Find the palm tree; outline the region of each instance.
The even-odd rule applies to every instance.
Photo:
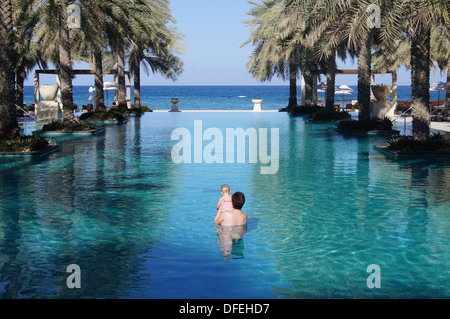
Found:
[[[141,26],[147,32],[131,32],[128,36],[131,48],[129,55],[129,68],[130,72],[134,77],[134,106],[138,108],[141,104],[140,95],[140,74],[141,64],[142,62],[146,72],[149,73],[149,68],[154,73],[159,72],[168,79],[176,80],[177,76],[182,73],[182,61],[173,54],[176,52],[182,52],[181,48],[177,47],[177,41],[181,39],[181,35],[177,34],[175,29],[166,27],[168,22],[176,23],[171,15],[167,0],[159,3],[154,3],[144,2],[149,5],[142,13],[150,23]]]
[[[327,87],[325,108],[329,111],[334,111],[335,95],[335,80],[337,69],[336,60],[338,56],[342,60],[346,60],[348,51],[353,59],[356,55],[356,51],[347,47],[348,41],[348,37],[343,37],[343,33],[339,33],[334,30],[341,29],[345,21],[345,16],[340,4],[335,1],[327,1],[321,0],[316,2],[314,7],[309,10],[313,11],[309,15],[309,20],[310,29],[305,38],[306,45],[315,48],[315,56],[318,61],[325,61],[326,65]]]
[[[386,15],[385,19],[392,28],[382,28],[386,35],[390,29],[395,29],[404,30],[407,34],[411,42],[411,78],[412,96],[413,102],[412,106],[413,124],[413,135],[416,140],[425,140],[429,138],[430,130],[429,99],[431,60],[431,30],[437,26],[443,26],[447,31],[442,34],[443,37],[449,38],[448,27],[450,21],[449,12],[450,4],[444,0],[420,0],[416,1],[404,0],[399,2],[403,5],[397,7]],[[384,0],[385,5],[390,6],[389,2]],[[384,38],[389,39],[390,37],[384,35]],[[389,41],[384,42],[389,46]]]
[[[41,52],[41,46],[33,38],[33,28],[35,27],[39,20],[37,16],[32,14],[33,7],[32,1],[16,0],[12,0],[13,10],[13,15],[15,31],[14,36],[15,65],[16,81],[16,105],[23,106],[23,98],[24,82],[29,72],[37,65],[46,68],[47,66],[46,61],[42,59],[40,52]]]
[[[118,89],[117,91],[119,104],[120,106],[124,105],[126,97],[125,68],[125,63],[126,51],[131,45],[129,40],[133,35],[138,36],[146,33],[152,30],[152,18],[152,13],[157,12],[157,3],[147,0],[131,0],[121,1],[115,0],[111,2],[112,9],[109,16],[112,30],[109,34],[109,39],[110,47],[115,56],[117,69],[115,79],[117,81]]]
[[[61,88],[63,109],[63,122],[71,121],[74,119],[73,112],[73,95],[72,72],[72,61],[70,45],[70,40],[69,29],[67,23],[68,16],[66,11],[70,0],[63,0],[57,8],[59,45],[59,65],[60,69],[59,71]]]
[[[71,46],[69,30],[67,23],[68,16],[67,11],[69,0],[55,1],[57,0],[49,0],[44,3],[38,2],[33,3],[33,14],[31,18],[38,17],[39,22],[33,29],[35,39],[41,46],[42,50],[41,54],[43,59],[53,62],[59,69],[60,86],[62,95],[63,113],[63,121],[73,121],[73,96],[72,73],[72,65]]]
[[[80,4],[86,17],[83,21],[82,27],[85,40],[89,49],[85,56],[80,57],[89,63],[94,71],[94,83],[95,93],[94,106],[96,111],[101,111],[106,112],[105,101],[104,103],[103,74],[103,50],[105,50],[108,38],[108,31],[110,28],[108,25],[108,14],[110,13],[106,1],[98,0],[80,0]]]
[[[145,70],[149,75],[149,69],[154,73],[158,72],[167,78],[174,80],[176,80],[177,76],[182,73],[182,64],[181,60],[169,52],[164,52],[160,51],[159,54],[155,54],[152,50],[143,48],[134,42],[132,42],[132,50],[129,59],[129,66],[131,74],[134,76],[134,107],[141,107],[140,90],[140,82],[141,62],[145,68]]]
[[[335,97],[336,79],[337,65],[336,60],[338,56],[343,60],[345,60],[347,56],[346,51],[345,45],[341,44],[337,49],[332,49],[329,51],[323,51],[324,49],[322,48],[318,50],[319,60],[326,59],[326,73],[327,81],[326,96],[326,100],[325,109],[330,112],[334,111]],[[319,56],[324,55],[321,57]]]
[[[433,61],[436,61],[437,65],[441,71],[441,72],[445,72],[447,69],[447,83],[445,109],[446,116],[450,115],[450,30],[448,25],[443,24],[439,24],[434,26],[431,33],[432,52],[431,53]]]
[[[251,34],[249,40],[245,42],[242,46],[252,43],[255,47],[254,51],[247,65],[249,71],[257,81],[270,81],[275,74],[283,79],[289,78],[289,84],[290,90],[288,107],[297,106],[297,85],[298,73],[301,64],[302,46],[292,46],[287,53],[292,36],[287,29],[289,21],[283,1],[275,1],[265,0],[262,4],[251,2],[254,7],[248,14],[254,18],[246,21],[247,26],[251,28]]]
[[[14,54],[13,43],[14,32],[13,25],[12,7],[11,0],[1,0],[0,13],[0,98],[0,138],[4,138],[8,139],[17,137],[20,130],[16,119],[15,94]]]
[[[365,121],[370,119],[370,104],[371,82],[372,69],[371,66],[371,53],[374,37],[373,31],[368,25],[368,19],[367,8],[369,4],[368,1],[322,0],[317,0],[314,6],[314,14],[311,14],[311,29],[309,42],[314,41],[318,41],[323,42],[320,48],[325,51],[321,53],[324,54],[335,51],[344,41],[351,54],[357,54],[358,66],[358,102],[360,106],[359,121]]]
[[[327,76],[326,98],[325,109],[328,111],[334,111],[335,97],[336,72],[337,70],[336,59],[336,55],[334,51],[333,52],[332,51],[327,59],[327,72],[326,76]]]

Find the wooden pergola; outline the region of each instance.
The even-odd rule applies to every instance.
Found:
[[[398,98],[397,72],[385,72],[387,73],[373,72],[372,70],[372,85],[376,84],[375,83],[375,74],[386,74],[391,73],[392,77],[392,102],[396,103]],[[336,75],[357,75],[359,70],[355,69],[342,69],[336,71]],[[302,74],[301,81],[301,89],[302,105],[305,105],[305,80]],[[318,102],[317,87],[317,76],[314,76],[314,90],[313,101],[316,106]],[[371,99],[374,100],[373,94],[371,91]],[[320,74],[327,74],[324,72],[320,72]]]
[[[54,69],[50,70],[36,70],[34,76],[34,85],[35,103],[37,104],[39,101],[39,96],[40,74],[52,74],[56,75],[57,84],[60,88],[60,83],[59,70]],[[131,105],[131,85],[130,72],[125,70],[126,80],[126,101],[129,108]],[[72,70],[72,75],[93,75],[95,74],[93,70]],[[111,71],[104,71],[102,75],[116,75],[117,71],[113,70]],[[61,98],[61,90],[59,87],[57,97],[57,102],[61,103],[62,99]]]

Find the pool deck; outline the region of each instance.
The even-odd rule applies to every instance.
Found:
[[[179,112],[173,112],[176,113],[278,113],[278,110],[264,110],[257,112],[250,110],[182,110]],[[430,124],[431,129],[437,130],[445,132],[450,132],[450,122],[440,122],[432,121]],[[401,117],[396,119],[396,123],[404,123],[406,119],[406,123],[411,123],[413,117]],[[170,110],[153,110],[153,112],[158,113],[170,113]],[[26,122],[31,123],[35,122],[31,119],[26,119],[22,118],[22,126]],[[82,113],[77,113],[74,115],[78,116]]]
[[[446,132],[450,132],[450,123],[449,121],[445,122],[440,122],[432,121],[430,124],[430,128],[432,129],[441,131]],[[398,123],[404,123],[406,118],[406,123],[411,123],[412,121],[412,117],[403,117],[396,119],[397,124]]]
[[[252,110],[182,110],[174,113],[221,113],[225,112],[230,113],[251,113],[256,112]],[[447,132],[450,132],[450,122],[438,122],[432,121],[430,124],[431,129]],[[277,110],[263,110],[258,112],[267,113],[271,113],[280,112]],[[404,123],[405,117],[397,118],[396,122],[400,123]],[[153,110],[153,112],[164,113],[171,112],[166,110]],[[411,123],[413,117],[406,117],[406,123]]]
[[[252,110],[184,110],[177,112],[172,112],[175,113],[221,113],[225,112],[230,113],[271,113],[280,112],[277,110],[264,110],[256,112]],[[153,110],[153,112],[162,112],[166,113],[171,111],[163,110]]]

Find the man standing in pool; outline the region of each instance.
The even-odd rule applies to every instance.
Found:
[[[242,208],[245,202],[245,195],[241,192],[235,192],[231,197],[234,210],[220,212],[220,210],[218,211],[214,221],[215,224],[218,224],[224,227],[242,226],[247,224],[247,214],[241,211]]]

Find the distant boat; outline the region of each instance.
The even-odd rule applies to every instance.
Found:
[[[240,98],[246,98],[246,96],[237,96]]]

